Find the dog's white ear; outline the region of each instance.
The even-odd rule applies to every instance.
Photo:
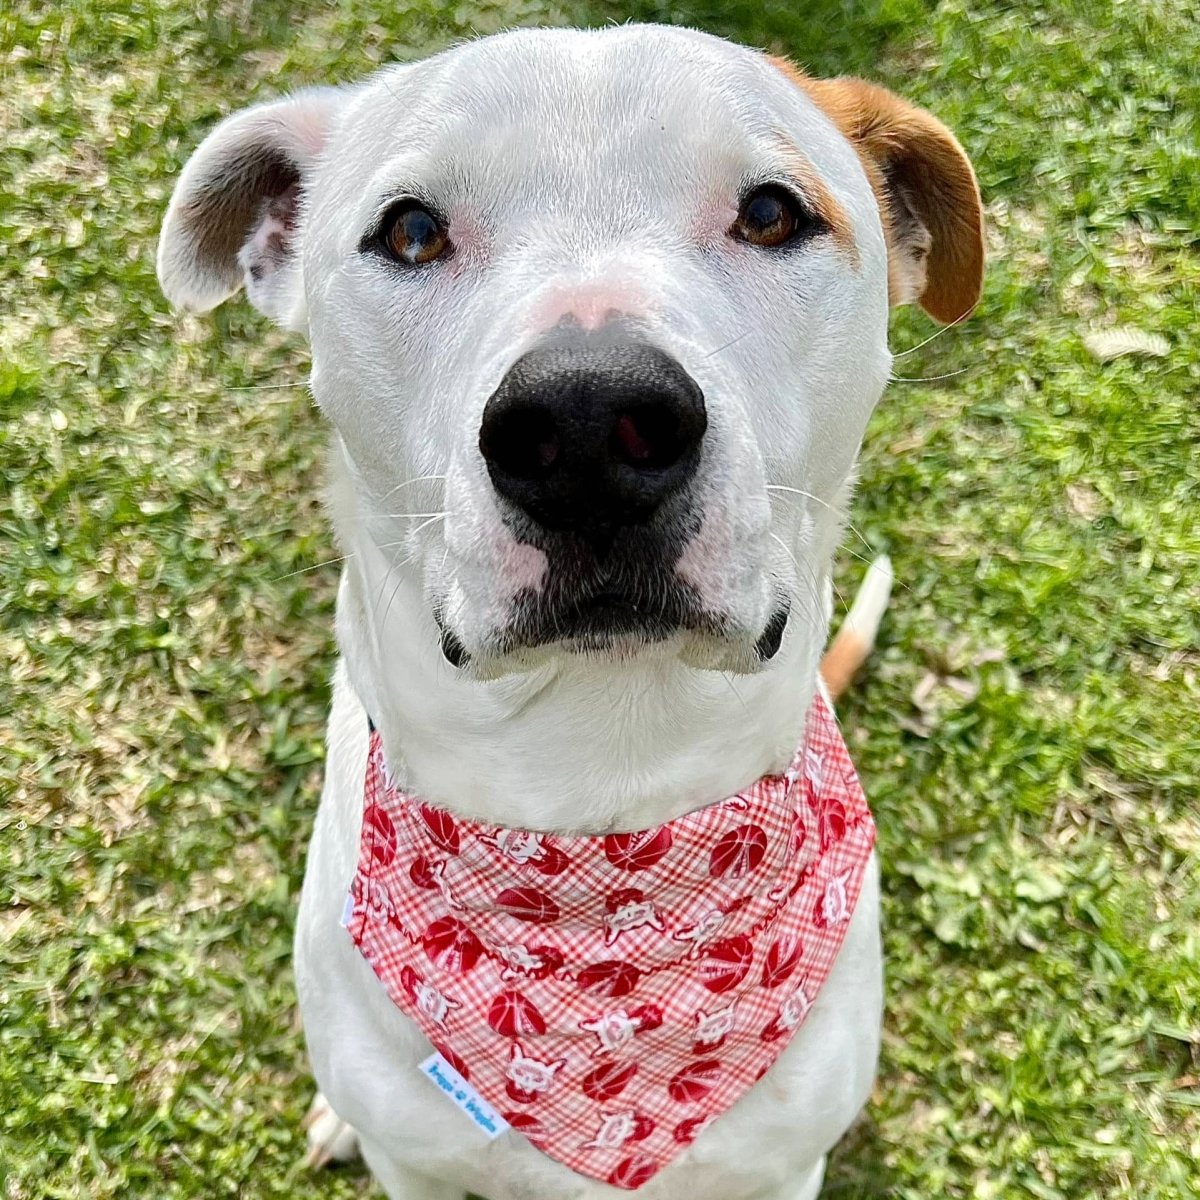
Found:
[[[303,328],[305,316],[297,247],[306,182],[326,143],[336,112],[345,102],[349,89],[315,88],[296,93],[286,99],[255,106],[226,118],[210,133],[186,165],[175,188],[159,238],[157,269],[162,290],[173,304],[198,312],[208,311],[236,292],[244,282],[249,299],[258,309],[288,328]]]
[[[938,321],[954,322],[968,315],[977,303],[982,287],[985,257],[982,204],[976,178],[967,155],[953,134],[935,117],[884,88],[856,78],[810,79],[785,60],[775,60],[777,65],[811,97],[856,148],[878,200],[888,243],[890,301],[894,304],[916,302]]]

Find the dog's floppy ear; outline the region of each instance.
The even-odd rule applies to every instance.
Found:
[[[345,88],[314,88],[239,112],[225,119],[209,134],[182,171],[164,219],[158,248],[157,271],[162,290],[173,304],[195,311],[206,312],[230,296],[244,283],[251,303],[281,324],[295,329],[304,325],[303,296],[296,246],[304,186],[324,147],[333,119],[347,96]]]
[[[776,64],[807,93],[857,149],[878,200],[888,243],[890,301],[896,305],[915,301],[939,322],[953,322],[968,315],[979,299],[984,269],[982,205],[975,175],[967,155],[953,134],[936,118],[884,88],[856,78],[809,79],[790,64],[778,59]]]

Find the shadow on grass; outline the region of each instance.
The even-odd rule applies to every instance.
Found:
[[[499,28],[559,23],[592,26],[631,21],[654,22],[697,28],[775,53],[785,54],[816,75],[857,74],[874,75],[880,55],[921,28],[934,0],[795,0],[791,2],[744,0],[558,0],[485,0],[458,10],[435,2],[399,7],[376,0],[348,0],[335,23],[346,32],[355,31],[407,50],[399,56],[412,58],[411,48],[426,45],[431,53],[451,41]],[[258,0],[243,11],[230,11],[226,5],[209,0],[201,16],[210,34],[206,40],[216,68],[228,68],[249,50],[285,50],[295,41],[297,13],[289,0]]]
[[[824,1186],[821,1193],[821,1200],[876,1200],[893,1195],[896,1182],[894,1172],[885,1159],[885,1143],[881,1140],[876,1123],[869,1113],[860,1118],[832,1152]]]
[[[568,12],[590,25],[606,21],[647,21],[694,27],[776,53],[785,54],[816,75],[873,74],[880,54],[901,34],[921,28],[923,15],[932,8],[931,0],[813,0],[779,3],[774,0],[637,0],[627,3],[602,1],[568,6]]]

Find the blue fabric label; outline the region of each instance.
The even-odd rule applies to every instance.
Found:
[[[444,1059],[440,1053],[435,1052],[419,1064],[419,1069],[448,1098],[491,1140],[510,1129],[508,1124],[487,1101],[483,1099],[462,1075]]]

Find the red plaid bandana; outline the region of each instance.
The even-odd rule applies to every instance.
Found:
[[[741,793],[660,826],[631,833],[569,837],[503,828],[460,819],[397,789],[387,776],[379,734],[371,733],[359,860],[347,907],[347,928],[395,1004],[421,1027],[445,1062],[428,1074],[490,1133],[516,1129],[541,1151],[583,1174],[629,1190],[639,1188],[767,1072],[807,1015],[841,947],[874,842],[875,826],[833,716],[819,695],[808,713],[805,738],[785,776],[766,776]]]

